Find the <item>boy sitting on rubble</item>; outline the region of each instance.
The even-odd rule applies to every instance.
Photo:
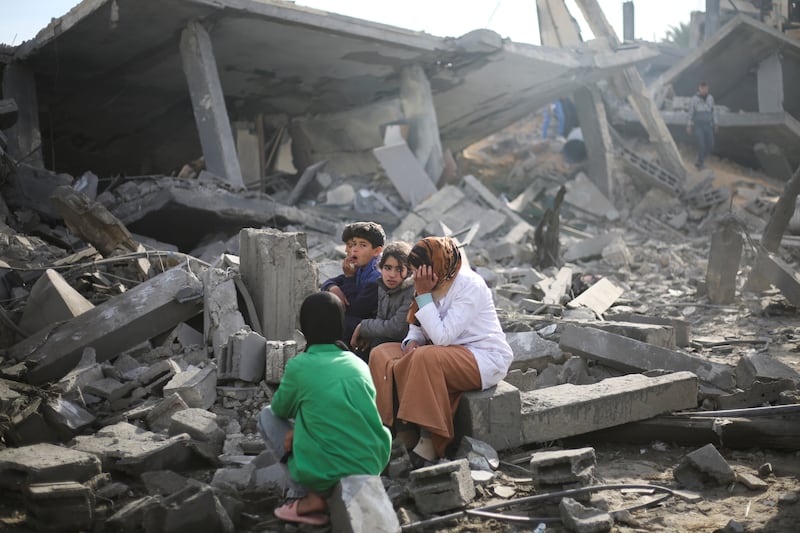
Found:
[[[388,462],[391,444],[390,431],[383,426],[375,404],[376,393],[367,365],[337,341],[342,337],[344,318],[343,306],[338,298],[327,292],[319,292],[306,297],[300,309],[300,325],[307,342],[306,350],[287,362],[284,375],[270,405],[259,413],[258,429],[276,457],[286,457],[291,480],[301,486],[293,486],[296,497],[299,491],[306,494],[275,509],[275,515],[283,520],[314,525],[325,525],[328,521],[326,497],[332,488],[343,478],[354,475],[380,475]],[[294,420],[293,428],[288,420]]]
[[[350,342],[355,328],[363,319],[375,317],[378,303],[378,284],[381,274],[377,267],[385,240],[385,234],[381,225],[373,222],[355,222],[346,226],[342,234],[342,239],[346,247],[346,256],[343,262],[343,274],[326,280],[321,286],[321,290],[329,292],[338,297],[345,306],[345,326],[342,341],[346,343]]]
[[[350,342],[356,354],[367,360],[370,349],[385,342],[401,342],[409,331],[406,316],[414,294],[414,282],[409,276],[408,257],[411,247],[407,242],[397,241],[388,244],[384,249],[378,265],[382,277],[378,282],[378,296],[376,317],[362,320],[356,327]]]

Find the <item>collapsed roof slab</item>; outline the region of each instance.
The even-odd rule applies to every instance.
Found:
[[[438,37],[271,0],[85,0],[66,15],[53,21],[32,40],[20,45],[14,57],[35,71],[43,123],[53,130],[43,132],[48,154],[55,154],[51,167],[76,172],[90,168],[100,174],[122,173],[141,174],[176,168],[200,153],[185,76],[181,67],[179,43],[182,30],[194,19],[208,27],[228,112],[232,119],[251,117],[258,113],[282,114],[294,117],[340,112],[399,96],[401,67],[420,64],[430,79],[443,142],[456,150],[509,124],[566,91],[603,78],[618,69],[652,57],[653,52],[641,48],[610,53],[550,49],[512,43],[489,31],[474,32],[458,39]]]
[[[650,89],[672,84],[676,95],[687,96],[694,94],[700,81],[707,80],[717,104],[726,106],[732,109],[752,112],[759,111],[758,92],[758,66],[777,52],[781,55],[783,70],[783,108],[795,117],[800,119],[800,42],[748,16],[740,15],[731,20],[701,47],[686,56],[656,80]]]
[[[721,156],[753,168],[759,168],[759,163],[754,150],[755,143],[774,144],[782,149],[793,169],[800,166],[800,153],[795,149],[800,143],[800,122],[787,112],[764,113],[743,112],[739,113],[718,113],[717,120],[720,129],[716,135],[714,153]],[[662,111],[661,114],[676,140],[689,144],[694,144],[694,137],[687,134],[688,112],[682,111]],[[635,112],[629,108],[619,109],[614,120],[625,129],[639,129],[638,118]]]

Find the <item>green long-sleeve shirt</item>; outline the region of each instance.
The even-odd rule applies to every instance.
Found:
[[[352,475],[379,475],[388,463],[391,445],[390,431],[382,425],[375,403],[376,394],[367,365],[355,355],[332,344],[315,345],[288,361],[284,376],[271,404],[273,412],[278,417],[295,420],[294,439],[288,465],[293,479],[311,490],[322,491],[329,489],[342,478]]]

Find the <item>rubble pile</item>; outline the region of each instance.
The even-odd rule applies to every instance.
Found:
[[[800,176],[775,143],[756,148],[764,173],[738,165],[750,159],[709,157],[708,168],[689,173],[682,164],[693,152],[667,128],[684,109],[679,96],[653,100],[635,63],[647,56],[644,49],[622,52],[595,1],[579,0],[601,42],[590,50],[574,51],[581,39],[560,2],[546,2],[554,15],[542,37],[550,48],[521,49],[479,31],[451,42],[412,32],[391,34],[426,62],[435,51],[476,90],[465,96],[415,63],[387,76],[371,92],[398,95],[340,113],[307,114],[281,127],[272,145],[237,121],[234,144],[219,78],[236,69],[200,69],[213,54],[206,28],[192,21],[182,34],[180,52],[190,87],[203,157],[174,172],[102,176],[47,170],[39,145],[24,157],[20,149],[31,126],[16,84],[34,80],[17,61],[5,66],[0,128],[15,135],[0,134],[0,488],[0,525],[20,531],[297,531],[272,516],[290,486],[285,469],[257,433],[256,417],[276,392],[288,360],[306,348],[297,317],[300,304],[325,279],[340,273],[345,248],[338,238],[345,223],[368,219],[382,223],[391,241],[446,234],[460,243],[464,265],[480,274],[490,288],[514,358],[508,376],[494,388],[463,394],[455,418],[456,439],[447,460],[414,471],[406,449],[396,441],[383,475],[345,477],[328,497],[333,531],[502,530],[514,522],[534,531],[789,531],[800,519],[797,455],[800,441],[800,382],[797,323],[800,289],[795,208]],[[500,103],[491,98],[482,69],[493,61],[559,65],[543,86],[513,87]],[[773,47],[789,38],[736,16],[708,44],[670,68],[660,81],[677,85],[735,32],[749,32]],[[526,98],[542,104],[571,91],[581,129],[565,138],[540,135],[542,113],[523,115]],[[266,173],[284,166],[255,164],[257,177],[243,175],[244,148],[253,136],[278,159],[287,158],[282,138],[291,129],[299,172]],[[320,38],[321,16],[278,3],[251,6],[257,24],[276,25],[281,16],[307,17],[303,31]],[[83,156],[105,170],[110,161],[83,147],[70,156],[70,167]],[[120,158],[120,168],[132,168],[131,154],[119,155],[112,131],[101,144]],[[221,26],[245,24],[232,13],[219,14]],[[568,143],[585,143],[578,158],[564,156]],[[194,0],[183,1],[199,14],[216,8]],[[236,63],[222,37],[217,41],[226,61]],[[474,106],[446,104],[455,97],[474,98]],[[161,24],[179,19],[170,6]],[[620,86],[634,105],[619,103]],[[33,53],[30,68],[43,68]],[[768,64],[758,76],[775,75]]]

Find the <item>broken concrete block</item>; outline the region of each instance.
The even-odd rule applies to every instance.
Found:
[[[436,186],[426,172],[424,167],[416,157],[407,144],[401,133],[399,125],[391,125],[386,128],[384,139],[384,145],[373,149],[373,153],[378,160],[403,200],[413,207],[436,192]]]
[[[293,339],[295,330],[299,328],[299,311],[302,301],[309,295],[318,290],[318,275],[315,264],[308,258],[306,234],[282,232],[272,229],[243,229],[240,233],[240,269],[243,280],[253,298],[264,337],[268,339]]]
[[[285,371],[286,363],[297,354],[297,346],[296,341],[271,341],[266,341],[266,356],[265,379],[267,383],[274,384],[279,383],[283,376]]]
[[[243,491],[249,489],[253,480],[256,468],[252,463],[237,467],[228,467],[219,469],[215,472],[210,486],[217,488],[234,491]]]
[[[96,362],[96,354],[95,349],[87,346],[84,350],[78,365],[59,381],[56,388],[65,394],[70,393],[89,384],[100,380],[104,378],[103,368]]]
[[[424,516],[463,507],[474,499],[475,495],[474,484],[470,474],[469,464],[466,458],[422,468],[412,471],[409,476],[410,488],[417,508]]]
[[[211,345],[214,356],[219,362],[221,369],[223,365],[223,351],[227,347],[230,337],[246,326],[243,316],[239,310],[236,289],[234,280],[235,272],[212,268],[205,271],[203,280],[204,288],[204,329],[206,343]]]
[[[565,184],[567,190],[564,200],[567,203],[587,212],[600,217],[604,217],[611,221],[619,219],[620,214],[607,198],[600,190],[585,174],[581,172],[572,180]]]
[[[668,325],[629,323],[617,321],[598,321],[585,323],[586,326],[602,330],[656,346],[673,350],[676,346],[674,329]]]
[[[712,238],[706,276],[707,293],[710,302],[714,304],[729,304],[735,300],[736,281],[743,248],[743,239],[738,228],[738,222],[731,218],[726,218],[720,225],[719,229],[713,233]]]
[[[0,487],[10,490],[18,490],[35,483],[48,483],[60,481],[71,481],[84,482],[101,473],[101,463],[94,455],[80,451],[49,444],[37,444],[18,448],[7,448],[0,451]]]
[[[163,391],[164,397],[176,392],[183,399],[187,406],[208,409],[214,404],[217,395],[216,386],[217,379],[216,370],[212,365],[204,368],[199,368],[191,367],[185,371],[177,373],[164,387]]]
[[[157,404],[147,413],[146,418],[148,426],[152,431],[160,431],[167,430],[171,424],[172,415],[182,410],[188,409],[189,407],[177,392],[168,395]]]
[[[573,498],[565,497],[559,502],[559,510],[562,522],[567,529],[576,533],[597,533],[611,530],[614,524],[614,521],[610,514],[600,509],[584,506]]]
[[[170,334],[166,338],[162,345],[169,346],[177,342],[183,349],[188,348],[191,346],[204,346],[204,339],[203,334],[192,327],[183,322],[176,326]]]
[[[796,307],[800,307],[800,275],[789,265],[771,253],[762,252],[758,256],[755,264],[751,270],[746,288],[753,290],[753,288],[760,290],[764,287],[769,287],[770,284],[778,288],[787,300]]]
[[[90,488],[74,481],[43,483],[30,485],[26,491],[25,506],[29,514],[28,523],[34,527],[36,531],[65,532],[88,531],[93,529],[95,517],[95,496]]]
[[[713,444],[708,444],[688,454],[683,458],[678,466],[674,468],[673,473],[676,480],[684,487],[694,490],[702,490],[706,484],[727,485],[735,481],[735,473]]]
[[[531,454],[530,468],[534,483],[539,486],[546,485],[558,485],[578,483],[584,485],[589,484],[593,477],[596,466],[596,460],[594,448],[589,447],[577,449],[537,452]]]
[[[191,483],[184,486],[177,492],[163,498],[159,503],[160,511],[145,513],[143,520],[144,531],[157,531],[165,533],[178,533],[188,531],[201,531],[213,533],[233,533],[234,529],[230,518],[215,495],[211,487],[202,483]]]
[[[88,426],[95,421],[95,416],[77,404],[61,397],[57,397],[48,401],[44,409],[45,420],[58,431],[63,440],[67,440],[83,428]]]
[[[328,504],[333,530],[342,533],[397,533],[401,531],[399,521],[379,476],[358,475],[342,478],[334,489],[332,495],[328,500]]]
[[[749,389],[757,380],[770,381],[775,381],[785,379],[791,380],[796,386],[800,381],[800,374],[789,366],[765,353],[756,353],[743,355],[739,360],[736,367],[736,382],[738,387],[742,389]]]
[[[190,482],[188,478],[169,470],[158,470],[156,471],[143,472],[140,477],[150,495],[155,496],[167,496],[181,490],[186,484]]]
[[[624,293],[624,289],[619,283],[612,279],[606,277],[596,282],[588,289],[572,300],[567,303],[567,307],[577,308],[582,306],[592,310],[596,315],[601,315],[612,306],[617,299]]]
[[[483,391],[476,391],[463,394],[454,418],[454,430],[456,438],[466,435],[485,442],[497,450],[504,450],[522,445],[520,429],[520,391],[504,381],[500,381],[496,386]]]
[[[158,508],[158,499],[150,495],[133,501],[125,505],[106,520],[106,527],[118,531],[132,532],[141,530],[142,520],[146,513],[152,512],[152,510]]]
[[[140,474],[145,471],[170,469],[180,471],[204,465],[208,462],[208,458],[199,456],[197,452],[192,446],[188,435],[179,435],[166,439],[162,436],[142,429],[124,421],[104,428],[90,436],[76,436],[72,449],[96,455],[102,463],[105,470],[113,469],[133,474]]]
[[[119,399],[127,395],[135,388],[136,384],[132,382],[123,383],[113,378],[103,378],[103,379],[87,385],[84,389],[84,391],[95,396],[111,401]]]
[[[579,385],[565,384],[520,394],[523,443],[547,442],[647,418],[672,411],[697,407],[697,377],[689,372],[679,372],[652,378],[637,374],[605,379],[601,382],[589,385]]]
[[[456,458],[463,458],[468,460],[470,465],[470,470],[475,470],[494,471],[499,467],[500,461],[496,450],[489,444],[474,438],[465,435],[461,440],[459,447],[456,453]]]
[[[671,326],[674,330],[675,344],[678,347],[684,347],[689,346],[691,338],[691,323],[683,319],[668,317],[657,317],[632,313],[617,313],[610,317],[613,320],[622,322],[643,323]]]
[[[102,362],[168,329],[200,312],[202,303],[202,283],[192,274],[179,268],[173,268],[146,281],[121,295],[114,297],[67,322],[43,339],[36,334],[11,347],[8,352],[11,357],[19,361],[25,360],[30,369],[25,379],[30,383],[40,384],[63,377],[78,363],[85,347],[91,346],[95,349],[97,362]]]
[[[563,361],[563,353],[559,347],[558,343],[544,339],[535,332],[531,331],[529,332],[512,332],[506,333],[506,339],[513,352],[513,359],[510,368],[526,370],[532,368],[540,371],[547,367],[549,363],[558,363]]]
[[[588,366],[585,360],[577,356],[573,356],[568,359],[561,367],[558,373],[558,384],[568,383],[578,385],[592,384],[596,382],[594,378],[590,376]],[[558,368],[554,366],[553,368]]]
[[[617,237],[603,249],[602,254],[603,261],[610,266],[618,268],[623,268],[630,267],[633,263],[633,257],[627,245],[622,237]]]
[[[264,379],[267,341],[260,335],[247,328],[237,332],[229,338],[226,352],[224,357],[226,369],[222,372],[222,366],[218,372],[220,378],[237,379],[249,382],[258,382]]]
[[[71,319],[95,307],[77,291],[59,274],[55,270],[47,269],[34,284],[28,297],[22,316],[18,325],[26,334],[32,334],[55,323]]]
[[[187,433],[192,438],[199,441],[208,443],[216,449],[218,448],[217,453],[221,453],[225,437],[225,433],[218,425],[216,421],[217,416],[215,414],[203,409],[194,408],[190,408],[173,413],[171,417],[171,423],[169,427],[169,434],[174,436],[183,433]]]
[[[572,268],[564,266],[560,268],[554,279],[542,280],[539,285],[544,292],[542,300],[544,304],[558,305],[562,304],[564,299],[568,299],[567,294],[570,289],[572,282]]]
[[[731,389],[735,384],[732,368],[726,365],[711,362],[702,358],[652,345],[594,328],[584,328],[568,325],[560,336],[560,347],[567,352],[598,361],[609,367],[628,372],[639,372],[657,369],[663,369],[671,371],[692,371],[701,379],[723,389]]]
[[[344,183],[326,191],[325,192],[325,204],[333,206],[347,207],[352,206],[356,196],[355,190],[351,185]]]
[[[252,489],[258,491],[265,491],[277,489],[284,493],[293,485],[287,467],[283,464],[277,463],[268,466],[256,469],[253,475],[252,482]]]
[[[751,473],[747,472],[735,472],[735,477],[736,481],[740,483],[749,489],[754,491],[761,490],[766,490],[769,486],[769,484],[761,479],[757,476]]]

